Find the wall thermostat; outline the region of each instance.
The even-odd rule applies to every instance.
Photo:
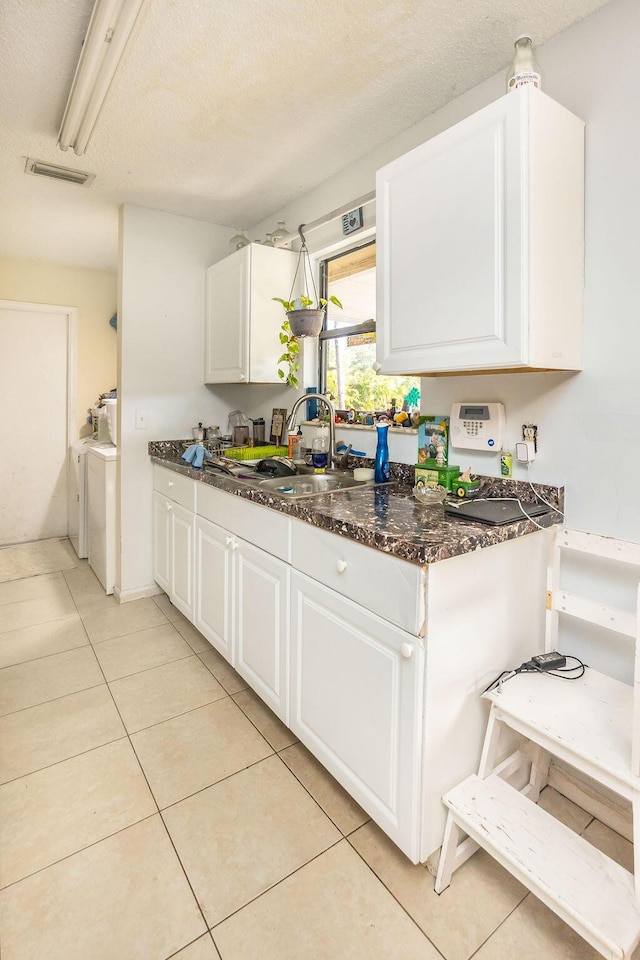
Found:
[[[452,446],[459,449],[481,450],[499,453],[503,448],[506,422],[504,405],[500,403],[464,402],[459,402],[452,405],[450,419],[450,441]]]

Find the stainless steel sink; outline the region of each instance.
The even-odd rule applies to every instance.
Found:
[[[285,497],[289,499],[301,499],[307,497],[357,488],[361,488],[374,485],[374,481],[358,481],[346,475],[326,474],[311,474],[287,477],[271,478],[263,481],[259,484],[259,488],[271,494]]]

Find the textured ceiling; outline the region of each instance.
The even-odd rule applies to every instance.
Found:
[[[117,253],[117,209],[122,202],[130,202],[233,227],[250,227],[461,93],[509,65],[514,37],[529,31],[538,45],[603,5],[605,0],[323,0],[146,0],[85,156],[59,151],[56,137],[94,0],[3,0],[0,10],[0,61],[4,65],[0,102],[0,253],[105,268],[115,268]],[[24,175],[24,160],[27,156],[96,173],[92,187],[84,188]]]

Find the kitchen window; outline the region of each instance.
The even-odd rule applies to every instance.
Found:
[[[389,410],[394,403],[399,412],[408,396],[410,406],[417,409],[419,405],[420,378],[407,376],[378,376],[372,367],[375,361],[376,295],[375,283],[376,265],[376,245],[374,241],[322,261],[320,273],[321,296],[327,299],[335,295],[343,305],[342,311],[329,302],[323,330],[320,335],[320,391],[333,394],[337,410],[376,411]]]

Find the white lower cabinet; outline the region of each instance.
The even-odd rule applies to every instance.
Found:
[[[167,497],[154,490],[153,497],[153,577],[158,584],[169,596],[170,592],[170,533],[171,529],[170,522],[170,509],[171,501]]]
[[[287,564],[236,536],[226,529],[200,516],[196,519],[196,599],[194,624],[212,644],[236,669],[280,719],[288,723],[288,621],[290,568]]]
[[[420,838],[420,797],[424,652],[423,642],[313,580],[294,571],[292,578],[291,684],[291,729],[410,859],[417,863]]]
[[[230,547],[233,538],[228,531],[210,521],[198,516],[196,522],[195,561],[196,593],[194,625],[229,662],[233,662],[232,629],[231,621],[232,587],[232,555]]]
[[[193,621],[194,601],[194,555],[195,515],[176,503],[171,510],[171,550],[172,558],[170,582],[170,596],[172,602],[189,620]]]
[[[195,515],[189,510],[155,490],[153,497],[153,519],[154,541],[153,554],[154,578],[170,597],[171,601],[189,620],[193,620],[194,602],[194,551]]]
[[[233,612],[235,643],[235,668],[282,721],[289,724],[288,670],[289,652],[289,609],[290,569],[288,564],[237,538],[234,550]]]
[[[186,477],[158,466],[154,467],[154,577],[173,602],[413,862],[423,862],[441,845],[445,819],[442,795],[477,769],[487,719],[482,691],[497,674],[539,652],[543,628],[548,530],[428,565],[425,569]]]

